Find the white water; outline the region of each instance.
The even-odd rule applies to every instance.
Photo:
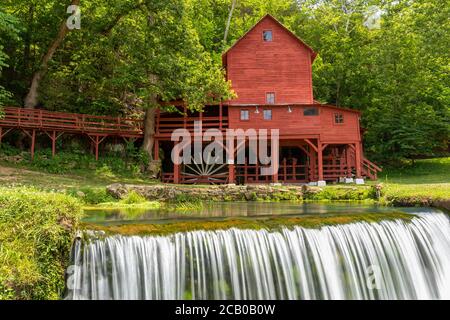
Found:
[[[230,229],[225,231],[181,233],[165,237],[111,237],[82,245],[78,243],[74,248],[76,265],[75,272],[69,279],[74,281],[74,288],[68,297],[75,299],[398,299],[450,299],[450,219],[444,214],[429,213],[415,218],[411,222],[397,221],[385,221],[378,223],[358,223],[314,229],[294,228],[274,232]]]

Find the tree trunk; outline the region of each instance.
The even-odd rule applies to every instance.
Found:
[[[232,5],[229,14],[225,30],[224,37],[223,45],[226,46],[228,36],[232,18],[236,3],[237,0],[232,0]]]
[[[146,109],[145,113],[144,124],[144,139],[143,143],[142,148],[149,156],[150,161],[153,161],[153,149],[154,145],[155,125],[155,121],[156,107],[152,106],[150,106]]]
[[[40,83],[42,79],[46,73],[48,69],[48,64],[51,59],[56,51],[63,41],[67,34],[69,30],[66,23],[66,19],[65,18],[61,25],[58,33],[56,37],[48,49],[46,53],[43,57],[40,64],[39,68],[34,72],[29,90],[27,95],[25,99],[25,108],[34,108],[38,103],[38,91]],[[80,5],[80,0],[71,0],[71,5]]]

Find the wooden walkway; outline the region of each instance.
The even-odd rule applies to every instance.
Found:
[[[142,119],[134,119],[71,113],[53,112],[37,109],[26,109],[22,108],[4,107],[0,116],[0,144],[3,137],[14,129],[18,129],[24,132],[31,140],[31,155],[34,159],[35,140],[37,133],[44,133],[51,139],[52,145],[52,154],[54,155],[56,151],[56,141],[64,134],[76,134],[89,136],[94,146],[96,159],[98,159],[98,151],[100,143],[104,141],[107,137],[120,137],[126,140],[141,138],[143,137],[144,124]]]

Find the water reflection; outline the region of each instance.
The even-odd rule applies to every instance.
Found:
[[[85,210],[85,217],[83,221],[103,224],[118,223],[123,222],[127,223],[136,222],[149,222],[170,219],[186,219],[246,217],[285,216],[317,215],[330,214],[350,214],[373,213],[399,211],[411,213],[433,212],[433,209],[427,208],[393,208],[371,204],[355,203],[312,203],[272,202],[225,202],[223,203],[205,203],[204,207],[198,210],[182,211],[172,209],[164,208],[150,210],[142,209],[137,209]]]

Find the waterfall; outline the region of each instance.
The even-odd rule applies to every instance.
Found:
[[[199,231],[160,237],[131,237],[115,236],[74,245],[74,270],[68,280],[73,281],[68,298],[73,299],[450,299],[450,222],[448,217],[441,213],[430,213],[415,217],[410,221],[383,221],[376,223],[362,222],[311,229],[299,227],[269,231],[265,230],[243,230],[233,229],[211,232]]]

